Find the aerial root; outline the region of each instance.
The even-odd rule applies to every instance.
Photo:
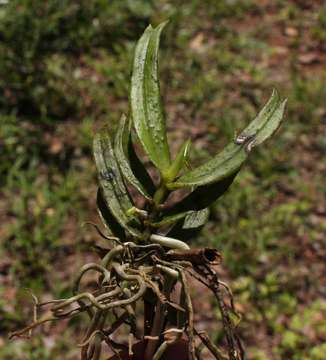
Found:
[[[35,322],[20,330],[13,332],[9,335],[9,339],[13,339],[15,337],[21,337],[28,333],[32,330],[41,325],[47,322],[56,320],[57,318],[52,315],[46,314],[48,315],[46,315]]]
[[[195,358],[195,345],[194,332],[194,328],[193,324],[194,320],[193,308],[189,289],[186,276],[184,271],[183,270],[179,270],[180,275],[180,279],[182,284],[185,297],[185,302],[188,318],[188,327],[187,331],[189,340],[188,350],[189,354],[189,358],[190,360],[194,360]]]
[[[174,333],[175,336],[174,337],[169,339],[170,338],[163,337],[165,338],[163,342],[158,348],[153,357],[153,360],[157,360],[161,359],[161,358],[168,347],[170,345],[178,341],[181,337],[184,331],[184,329],[170,329],[163,332],[163,335],[167,335],[171,333]]]
[[[219,281],[217,274],[215,270],[206,265],[202,266],[198,266],[194,269],[201,275],[204,276],[208,279],[209,285],[208,286],[215,296],[218,303],[219,310],[221,315],[223,326],[225,332],[228,345],[228,352],[230,360],[240,360],[244,359],[244,352],[242,347],[241,342],[236,333],[235,328],[230,317],[228,309],[224,301],[223,295],[220,288],[221,283]]]
[[[150,353],[150,359],[160,360],[170,345],[179,341],[185,334],[188,339],[188,352],[190,360],[200,359],[202,347],[206,347],[216,360],[240,360],[244,359],[242,347],[230,317],[230,311],[239,316],[234,306],[233,295],[228,285],[219,280],[211,265],[219,263],[220,259],[219,253],[213,249],[188,249],[170,250],[165,253],[161,244],[138,245],[132,242],[118,244],[103,257],[100,263],[89,263],[83,266],[77,274],[73,287],[73,296],[65,299],[59,299],[41,302],[32,294],[34,302],[33,309],[33,322],[28,326],[11,334],[10,338],[31,335],[33,329],[45,323],[63,319],[68,319],[85,312],[89,315],[90,321],[86,332],[78,345],[81,349],[81,360],[100,360],[103,344],[107,345],[119,359],[120,351],[124,350],[132,354],[134,339],[139,339],[136,323],[136,303],[144,298],[146,290],[150,289],[153,297],[152,303],[156,303],[156,313],[164,319],[152,321],[156,330],[150,332],[142,338],[148,341],[150,350],[146,356]],[[212,291],[218,303],[228,347],[227,355],[212,342],[205,332],[200,332],[195,329],[193,308],[187,276],[191,276]],[[119,328],[126,325],[129,327],[128,346],[115,342],[111,337]],[[85,276],[90,272],[94,272],[97,277],[96,289],[89,290],[86,285]],[[178,282],[181,287],[181,295],[179,301],[172,301],[170,297],[172,290]],[[167,318],[166,314],[172,307],[175,317],[173,321]],[[114,315],[115,319],[108,325],[108,314]],[[38,318],[40,310],[45,311],[44,315]],[[101,231],[96,224],[92,224],[100,234]],[[102,233],[103,237],[114,240],[106,235]],[[225,303],[227,297],[229,306]],[[167,329],[168,325],[173,327]]]
[[[118,237],[105,235],[97,224],[89,221],[82,223],[82,226],[88,225],[92,226],[101,237],[107,240],[109,240],[117,242],[118,244],[122,244],[122,243]]]

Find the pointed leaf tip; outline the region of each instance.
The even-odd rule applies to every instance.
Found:
[[[240,134],[234,141],[230,143],[219,153],[206,163],[183,175],[173,182],[168,183],[167,186],[170,190],[179,188],[197,186],[202,186],[215,183],[227,178],[238,171],[253,147],[259,145],[273,135],[280,125],[282,121],[286,104],[286,100],[281,102],[280,98],[276,90],[273,90],[271,97],[256,117]]]
[[[178,153],[177,153],[176,157],[169,168],[166,172],[164,178],[165,182],[167,183],[173,181],[182,169],[189,155],[189,152],[191,144],[191,139],[189,139],[183,143],[179,149]]]
[[[284,113],[286,108],[287,103],[287,99],[282,100],[284,101],[280,101],[275,109],[273,114],[266,123],[264,127],[259,131],[254,140],[254,146],[260,145],[262,143],[266,140],[274,135],[274,134],[278,129],[283,121],[284,117]]]

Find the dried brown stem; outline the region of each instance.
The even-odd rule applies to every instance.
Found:
[[[234,328],[226,306],[224,302],[223,296],[221,292],[220,286],[216,272],[208,266],[201,267],[197,267],[197,271],[202,274],[206,275],[209,280],[209,287],[214,294],[217,300],[222,319],[223,325],[225,332],[228,345],[229,355],[230,360],[243,360],[243,355],[242,348],[239,340],[234,332]]]
[[[227,360],[228,358],[227,356],[223,354],[221,350],[219,350],[217,346],[214,344],[212,342],[205,331],[198,332],[195,328],[194,330],[195,334],[199,337],[202,342],[217,360]]]
[[[170,261],[188,261],[195,265],[207,265],[205,264],[213,265],[217,265],[221,263],[222,258],[220,253],[216,249],[210,248],[194,248],[187,250],[181,250],[177,249],[168,251],[167,254],[167,259]]]

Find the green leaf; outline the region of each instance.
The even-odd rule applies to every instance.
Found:
[[[226,192],[233,182],[238,172],[238,170],[227,177],[214,183],[207,185],[199,186],[193,191],[178,203],[172,207],[165,210],[164,214],[167,216],[178,213],[194,210],[198,211],[204,209],[212,204]]]
[[[208,208],[197,211],[193,211],[193,210],[175,214],[164,217],[163,219],[157,222],[148,224],[152,227],[159,228],[165,226],[172,225],[179,221],[179,220],[184,219],[183,228],[195,228],[199,226],[202,226],[208,219],[209,210],[207,209]]]
[[[121,171],[125,179],[139,191],[142,195],[148,199],[151,199],[151,197],[146,189],[142,184],[136,177],[132,169],[128,158],[129,152],[129,147],[133,145],[130,144],[131,140],[131,123],[124,114],[122,115],[117,133],[116,134],[114,146],[114,151]]]
[[[170,165],[170,154],[166,134],[165,123],[161,103],[158,72],[158,54],[160,34],[167,22],[164,22],[154,29],[151,25],[148,26],[136,46],[133,66],[133,70],[131,82],[131,109],[132,117],[137,134],[146,152],[151,160],[163,174],[167,171]]]
[[[245,141],[245,139],[255,136],[259,130],[263,128],[269,120],[271,116],[276,109],[279,104],[280,99],[279,96],[278,92],[274,88],[271,96],[268,101],[252,122],[240,133],[238,137],[237,136],[238,141]]]
[[[171,190],[186,187],[201,186],[210,184],[217,182],[226,178],[237,172],[246,159],[253,146],[259,145],[273,134],[280,125],[283,117],[286,101],[280,102],[277,92],[274,90],[270,99],[257,116],[235,140],[227,145],[222,151],[206,163],[180,177],[174,182],[167,184],[167,187]]]
[[[246,159],[248,155],[242,145],[238,145],[233,142],[225,147],[221,152],[208,162],[178,178],[175,182],[167,184],[168,189],[174,189],[187,187],[200,186],[213,183],[227,177],[236,171]]]
[[[172,163],[170,167],[167,171],[165,177],[165,181],[168,182],[173,181],[182,169],[184,165],[187,160],[191,143],[190,139],[187,140],[187,141],[182,144],[177,154],[175,159]]]
[[[148,173],[144,165],[139,158],[133,146],[131,139],[130,138],[128,150],[131,168],[137,179],[139,179],[150,196],[153,197],[154,194],[156,190],[156,188],[151,177]]]
[[[273,122],[272,120],[267,122],[265,126],[259,131],[254,140],[254,146],[260,145],[262,143],[269,138],[277,131],[281,124],[283,120],[283,114],[284,114],[287,102],[286,98],[276,109],[273,115]]]
[[[157,222],[151,222],[148,224],[152,227],[159,228],[165,226],[172,225],[179,221],[181,219],[183,219],[192,212],[188,211],[180,213],[171,215],[165,217],[161,220]]]
[[[97,134],[94,139],[93,147],[94,155],[98,172],[98,176],[104,199],[106,204],[114,217],[121,226],[132,235],[138,238],[142,237],[141,234],[136,228],[132,226],[132,222],[136,225],[139,224],[139,220],[133,217],[129,217],[126,213],[133,205],[129,196],[121,175],[113,150],[111,142],[108,134]]]
[[[208,220],[210,212],[208,208],[207,208],[197,211],[193,211],[189,212],[184,221],[183,227],[181,228],[186,229],[194,229],[202,226],[206,224]]]
[[[126,239],[125,238],[125,232],[124,230],[111,214],[110,210],[106,204],[101,188],[99,188],[97,192],[97,205],[98,211],[103,223],[110,232],[113,235],[117,237],[122,240]]]
[[[206,208],[199,211],[195,211],[189,212],[188,216],[184,219],[178,221],[166,235],[166,236],[176,238],[182,241],[189,241],[193,238],[197,237],[202,228],[208,220],[209,214],[209,210],[210,209]]]

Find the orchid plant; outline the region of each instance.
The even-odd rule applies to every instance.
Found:
[[[191,140],[186,140],[172,159],[168,144],[158,76],[158,53],[161,33],[165,26],[165,21],[155,28],[148,26],[139,40],[135,50],[131,83],[129,115],[122,115],[116,135],[104,130],[95,136],[93,147],[98,176],[97,207],[106,231],[95,225],[98,232],[108,243],[108,248],[101,249],[101,262],[89,263],[83,266],[75,278],[72,297],[40,303],[36,301],[34,322],[26,328],[16,332],[11,336],[21,336],[44,322],[70,318],[84,312],[89,316],[89,324],[81,344],[81,360],[100,359],[104,344],[115,353],[114,358],[138,358],[156,360],[166,358],[169,348],[182,344],[187,349],[185,359],[199,359],[203,344],[216,359],[244,359],[244,350],[236,333],[233,314],[238,315],[233,307],[232,294],[228,286],[220,281],[213,265],[220,264],[221,254],[212,247],[190,248],[189,242],[208,220],[209,206],[226,192],[253,149],[272,136],[281,124],[286,104],[275,90],[268,101],[252,122],[221,151],[205,163],[190,170],[187,166]],[[196,329],[188,277],[192,277],[206,286],[216,298],[221,315],[221,321],[226,339],[220,344],[214,344],[205,333]],[[145,153],[159,174],[159,180],[155,183],[136,152],[134,130]],[[84,275],[90,271],[98,273],[97,288],[89,290],[83,286]],[[118,344],[112,335],[122,326],[128,326],[129,344]],[[168,200],[172,193],[184,188],[188,192],[179,202],[171,204]],[[131,193],[131,189],[144,199],[142,208],[137,207]],[[136,354],[135,338],[142,342],[141,356]],[[143,326],[138,325],[136,314],[143,315]],[[35,317],[46,306],[50,307],[44,315]],[[171,296],[173,292],[177,295],[174,301]]]

